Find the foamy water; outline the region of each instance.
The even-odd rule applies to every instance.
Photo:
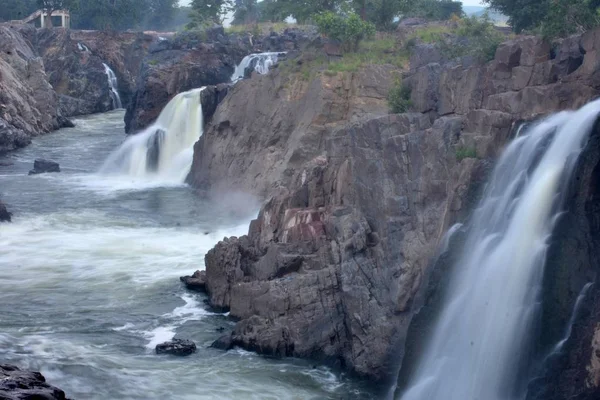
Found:
[[[37,138],[31,146],[2,159],[14,165],[0,167],[0,191],[14,215],[14,223],[0,225],[0,335],[1,361],[42,371],[51,383],[63,388],[70,397],[78,399],[305,399],[374,398],[366,388],[335,371],[298,360],[272,360],[239,349],[226,353],[208,346],[221,335],[220,329],[230,330],[234,323],[225,315],[212,312],[205,304],[206,296],[185,290],[178,277],[204,268],[204,255],[217,242],[227,236],[245,234],[250,220],[256,215],[257,200],[237,194],[226,199],[201,200],[189,187],[156,182],[132,181],[126,177],[97,175],[98,169],[107,155],[123,141],[122,112],[113,113],[77,120],[78,127]],[[198,345],[198,352],[189,357],[156,356],[154,345],[174,337],[191,339]],[[62,173],[27,177],[34,159],[40,157],[52,159],[61,163]]]

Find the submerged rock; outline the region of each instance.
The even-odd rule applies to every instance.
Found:
[[[180,277],[180,280],[185,284],[187,288],[191,290],[204,291],[206,286],[206,271],[196,271],[192,276],[188,276]]]
[[[46,173],[55,173],[60,172],[60,168],[59,164],[53,161],[42,159],[38,159],[34,161],[34,169],[29,172],[29,175],[32,175]]]
[[[0,399],[7,400],[19,400],[32,399],[45,400],[66,400],[65,392],[46,383],[44,376],[38,372],[24,371],[12,365],[0,365]]]
[[[11,222],[12,213],[11,215],[10,211],[9,213],[6,207],[2,201],[0,201],[0,222]]]
[[[227,334],[220,337],[215,341],[209,347],[227,351],[232,349],[234,346],[231,334]]]
[[[174,339],[171,341],[165,342],[156,346],[156,354],[170,354],[178,356],[187,356],[192,354],[196,352],[197,348],[194,342],[190,340],[180,339]]]

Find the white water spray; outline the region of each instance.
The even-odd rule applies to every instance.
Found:
[[[90,53],[90,51],[88,47],[84,44],[81,43],[77,43],[77,44],[79,51],[83,52]]]
[[[286,53],[278,52],[268,52],[264,53],[258,53],[249,55],[245,57],[236,68],[230,80],[234,83],[245,78],[245,70],[254,64],[254,71],[260,74],[264,75],[268,74],[270,67],[277,63],[279,57]]]
[[[167,105],[163,110],[155,123],[139,134],[132,135],[114,152],[108,157],[100,171],[103,174],[127,175],[132,177],[156,180],[167,183],[183,183],[191,167],[193,156],[193,146],[203,133],[203,118],[200,92],[205,88],[200,88],[178,94]]]
[[[560,211],[560,192],[568,181],[573,166],[600,112],[600,101],[596,100],[575,112],[560,112],[530,127],[508,147],[500,159],[480,204],[473,217],[464,248],[455,267],[444,305],[424,352],[405,393],[401,396],[401,400],[502,400],[523,399],[525,392],[519,389],[519,374],[529,345],[532,328],[538,309],[546,253],[556,214]]]
[[[114,72],[107,64],[103,63],[108,80],[109,86],[111,90],[110,94],[114,109],[119,109],[123,108],[121,100],[118,91],[118,81],[116,76]]]

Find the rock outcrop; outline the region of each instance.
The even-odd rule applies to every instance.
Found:
[[[197,271],[191,276],[186,276],[179,278],[185,285],[188,289],[192,290],[201,291],[205,291],[206,287],[206,275],[205,271]]]
[[[150,125],[158,116],[163,108],[176,94],[199,87],[229,83],[236,66],[245,56],[253,52],[270,51],[290,51],[297,50],[307,45],[315,37],[315,33],[292,29],[288,30],[281,34],[272,33],[265,37],[255,38],[248,34],[226,34],[221,26],[201,32],[186,32],[173,38],[161,38],[149,48],[149,53],[142,65],[137,89],[127,110],[125,120],[127,133],[138,131]]]
[[[157,354],[169,354],[179,356],[187,356],[195,353],[197,349],[195,343],[189,340],[179,339],[174,339],[171,341],[165,342],[156,346],[155,350]]]
[[[57,129],[68,125],[68,121],[61,112],[59,105],[59,97],[50,84],[44,66],[43,60],[35,52],[31,44],[23,34],[16,30],[0,24],[0,153],[25,146],[31,142],[31,137]]]
[[[240,319],[231,335],[220,339],[219,347],[240,346],[270,355],[305,357],[335,363],[374,380],[394,379],[404,355],[404,346],[413,316],[423,302],[417,301],[428,280],[439,240],[450,225],[466,217],[492,161],[509,138],[516,122],[568,108],[577,108],[598,95],[600,87],[597,31],[564,40],[555,48],[535,37],[521,37],[499,46],[495,59],[484,65],[435,62],[412,66],[404,81],[410,89],[414,112],[387,116],[386,95],[395,69],[391,66],[369,66],[366,70],[332,77],[317,73],[315,79],[290,78],[281,71],[240,83],[231,89],[213,116],[196,148],[190,181],[199,188],[212,191],[245,190],[268,198],[246,236],[222,241],[206,255],[206,287],[212,305]]]
[[[29,171],[29,175],[33,175],[45,173],[55,173],[60,172],[60,168],[59,164],[53,161],[42,159],[36,159],[34,162],[34,168]]]
[[[66,400],[65,393],[61,390],[46,383],[44,376],[38,372],[34,372],[24,371],[12,365],[0,365],[0,398],[7,400],[29,400],[33,399],[46,400]]]
[[[4,203],[0,200],[0,222],[11,222],[12,216],[12,215],[7,209]]]

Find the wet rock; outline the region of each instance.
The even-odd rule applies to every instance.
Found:
[[[12,213],[11,215],[10,211],[9,213],[4,203],[0,200],[0,222],[11,222]]]
[[[206,271],[196,271],[192,276],[188,276],[180,277],[180,280],[185,284],[188,289],[192,290],[201,291],[205,291],[206,281]]]
[[[157,345],[155,350],[157,354],[169,354],[179,356],[187,356],[192,354],[196,352],[197,348],[194,342],[190,340],[180,339],[172,339],[174,340]]]
[[[227,334],[220,337],[215,341],[209,347],[227,351],[232,349],[234,347],[233,343],[232,336],[231,334]]]
[[[0,365],[0,399],[7,400],[66,400],[65,393],[61,390],[46,383],[44,376],[38,372],[34,372],[24,371],[12,365]]]
[[[34,162],[34,169],[29,172],[29,175],[32,175],[46,173],[56,173],[60,172],[60,168],[59,164],[53,161],[42,159],[36,159]]]

